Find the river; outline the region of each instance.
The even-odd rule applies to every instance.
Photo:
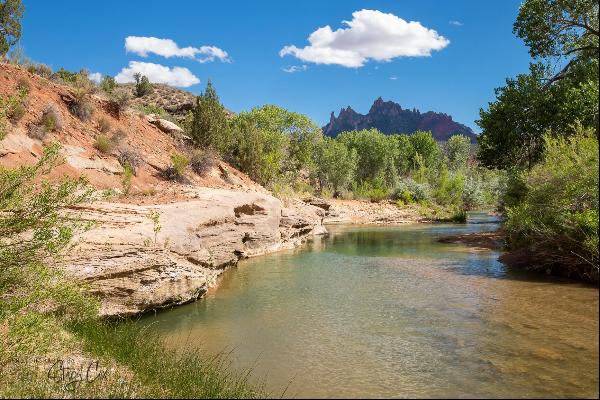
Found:
[[[498,261],[499,252],[477,251],[461,245],[437,243],[439,237],[463,233],[495,230],[498,222],[483,214],[471,214],[467,224],[415,224],[400,226],[329,226],[330,235],[298,249],[246,260],[224,274],[218,287],[200,301],[145,317],[140,323],[149,324],[165,338],[168,345],[180,348],[197,347],[211,354],[227,351],[235,369],[252,369],[253,378],[276,396],[299,397],[598,397],[599,387],[599,293],[597,288],[567,280],[510,270]]]

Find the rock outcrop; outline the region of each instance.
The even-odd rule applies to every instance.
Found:
[[[173,134],[183,134],[184,130],[174,123],[170,121],[161,118],[155,114],[150,114],[146,116],[148,122],[149,122],[156,126],[162,131],[166,133]]]
[[[194,198],[172,203],[146,206],[112,203],[94,204],[92,208],[77,209],[85,219],[99,221],[97,227],[82,234],[77,247],[65,261],[64,268],[70,274],[88,283],[93,291],[102,301],[101,314],[105,316],[128,316],[159,308],[181,304],[195,300],[217,283],[217,278],[227,267],[235,266],[240,259],[295,247],[303,243],[312,236],[327,233],[322,224],[324,213],[321,208],[297,202],[286,207],[277,199],[268,194],[251,191],[245,192],[222,189],[200,188],[195,190]],[[151,214],[159,215],[158,222],[152,221]]]
[[[385,134],[394,134],[398,133],[411,134],[417,131],[430,131],[437,140],[444,141],[454,134],[461,134],[470,138],[472,142],[476,142],[476,136],[472,130],[464,125],[453,121],[452,117],[443,113],[430,112],[422,113],[417,110],[402,109],[400,105],[391,101],[385,101],[380,97],[373,104],[368,114],[364,115],[356,112],[350,107],[340,110],[337,118],[332,111],[329,123],[323,127],[324,134],[333,137],[344,131],[358,130],[376,128]]]

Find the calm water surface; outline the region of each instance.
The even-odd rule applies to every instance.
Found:
[[[223,275],[220,286],[198,302],[146,317],[141,322],[160,332],[171,346],[182,348],[198,347],[212,354],[230,350],[233,365],[241,369],[252,368],[254,377],[263,382],[271,393],[290,397],[598,397],[599,387],[599,289],[578,283],[510,270],[497,261],[499,253],[491,251],[476,252],[460,245],[436,243],[439,236],[497,229],[496,223],[482,214],[473,214],[467,225],[438,224],[389,227],[329,226],[330,235],[301,249],[247,260]]]

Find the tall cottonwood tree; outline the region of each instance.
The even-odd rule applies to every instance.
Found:
[[[522,5],[512,31],[524,41],[529,48],[530,55],[535,58],[560,58],[564,65],[560,71],[550,79],[550,83],[565,77],[577,62],[584,60],[597,59],[599,54],[599,22],[598,18],[599,6],[598,0],[527,0]]]
[[[487,110],[480,110],[480,120],[476,122],[483,129],[479,138],[479,160],[488,167],[509,168],[532,168],[542,157],[545,143],[544,136],[547,133],[553,136],[569,136],[576,132],[575,127],[580,124],[598,131],[598,0],[526,0],[521,6],[514,28],[515,35],[523,39],[535,61],[530,67],[530,72],[507,80],[506,85],[496,89],[497,99],[489,105]]]

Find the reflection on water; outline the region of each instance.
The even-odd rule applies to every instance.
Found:
[[[286,397],[543,397],[598,396],[598,289],[582,284],[509,270],[497,261],[498,252],[473,252],[459,245],[437,243],[439,236],[496,229],[496,222],[474,214],[473,223],[462,225],[443,224],[390,227],[330,227],[330,236],[301,249],[248,260],[224,274],[220,287],[199,302],[147,317],[140,323],[151,323],[175,347],[196,346],[210,353],[232,350],[234,366],[253,369],[254,376],[265,383],[271,392],[278,396],[287,386]]]

